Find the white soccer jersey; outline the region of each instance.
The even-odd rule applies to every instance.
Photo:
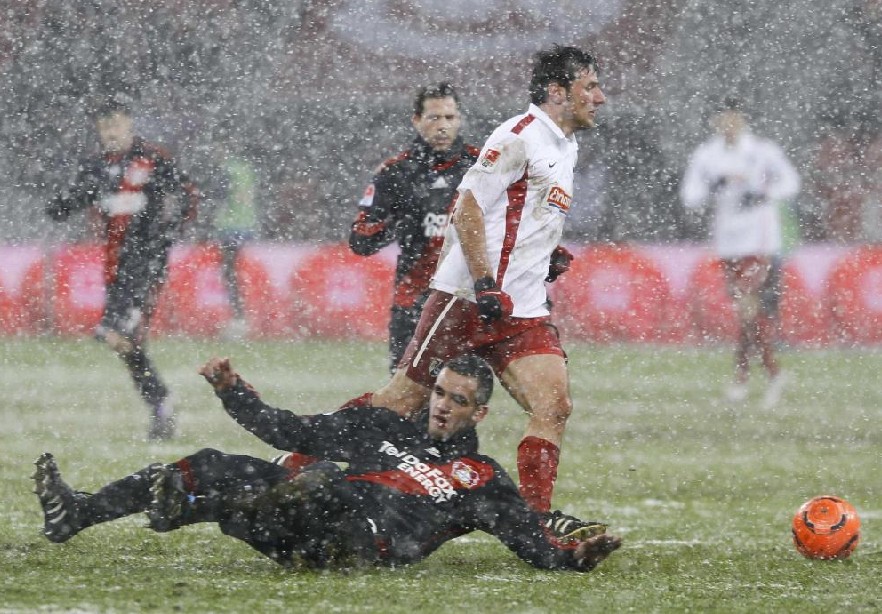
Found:
[[[771,141],[744,132],[733,146],[727,146],[722,136],[715,137],[700,146],[691,156],[681,186],[681,196],[686,209],[702,209],[712,200],[716,209],[713,236],[716,253],[723,258],[735,258],[752,255],[778,255],[782,247],[782,233],[778,207],[781,202],[793,198],[800,188],[799,176],[780,148]],[[758,203],[745,202],[745,194],[765,194],[765,199]]]
[[[560,240],[566,216],[572,201],[573,180],[578,148],[575,138],[566,136],[544,111],[532,103],[527,112],[509,119],[495,130],[486,142],[478,159],[460,183],[459,192],[471,191],[483,213],[489,262],[501,289],[513,298],[513,317],[536,317],[549,314],[544,279],[548,272],[550,256]],[[456,230],[451,223],[446,230],[444,246],[430,287],[475,301],[473,283]]]

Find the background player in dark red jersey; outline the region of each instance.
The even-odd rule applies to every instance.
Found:
[[[459,135],[461,124],[460,104],[456,90],[450,83],[442,83],[420,87],[414,99],[413,125],[418,135],[407,149],[382,164],[376,172],[359,203],[359,213],[351,228],[349,245],[356,254],[367,256],[396,241],[401,250],[397,263],[394,297],[389,326],[390,367],[394,371],[413,333],[428,292],[429,279],[434,271],[442,243],[450,204],[464,173],[476,161],[479,149],[463,143]]]
[[[66,220],[72,212],[88,208],[99,218],[104,232],[106,301],[101,321],[95,332],[96,337],[109,345],[123,360],[140,394],[152,411],[148,435],[149,439],[168,439],[174,434],[174,418],[168,390],[145,351],[147,329],[159,290],[166,275],[169,250],[184,220],[194,217],[199,194],[167,152],[135,135],[131,110],[123,103],[111,98],[94,113],[101,149],[101,153],[80,163],[76,179],[70,187],[56,196],[46,211],[56,221]]]

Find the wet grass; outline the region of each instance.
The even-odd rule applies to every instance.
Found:
[[[305,612],[497,612],[652,611],[787,612],[866,611],[882,609],[877,577],[880,563],[882,434],[880,427],[882,353],[872,350],[789,351],[781,357],[792,378],[781,406],[771,411],[759,408],[764,381],[759,377],[746,404],[730,406],[720,400],[731,360],[727,349],[569,346],[576,409],[570,423],[556,495],[557,505],[574,514],[607,519],[626,546],[590,575],[539,572],[522,564],[491,538],[477,533],[447,545],[425,562],[403,569],[338,573],[288,572],[207,525],[159,535],[144,528],[144,518],[134,517],[90,529],[63,545],[51,544],[40,535],[42,519],[29,479],[33,459],[45,449],[54,452],[69,483],[88,491],[153,461],[170,461],[205,446],[268,457],[274,453],[232,422],[194,370],[211,355],[227,355],[270,403],[300,411],[325,411],[385,380],[384,348],[380,344],[314,342],[233,344],[158,339],[152,347],[157,362],[175,393],[181,424],[179,439],[163,444],[145,443],[146,414],[114,356],[90,340],[0,340],[0,386],[4,389],[0,436],[0,611]],[[822,492],[846,496],[863,516],[863,541],[850,561],[832,563],[803,560],[790,545],[789,517],[805,499]],[[500,392],[482,429],[482,447],[511,469],[524,421],[515,405]]]

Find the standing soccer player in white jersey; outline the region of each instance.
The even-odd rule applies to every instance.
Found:
[[[603,531],[601,523],[585,523],[550,509],[563,434],[572,408],[565,354],[549,315],[545,284],[567,270],[573,256],[558,244],[572,199],[573,177],[578,147],[573,133],[594,127],[596,110],[605,102],[594,57],[578,48],[555,46],[536,55],[530,86],[531,103],[526,113],[511,118],[494,131],[460,185],[429,296],[413,338],[392,380],[373,395],[373,402],[407,415],[425,404],[439,366],[453,356],[472,350],[490,362],[501,382],[530,416],[517,456],[521,493],[533,508],[546,515],[547,526],[560,536],[574,529]]]
[[[778,205],[796,196],[800,186],[799,176],[783,152],[775,143],[747,132],[746,119],[737,100],[729,99],[713,120],[717,134],[697,148],[690,157],[681,186],[681,197],[687,211],[702,213],[709,204],[714,207],[713,241],[716,253],[723,263],[729,293],[733,298],[739,322],[739,337],[736,345],[734,382],[727,390],[727,397],[734,402],[746,399],[751,346],[759,352],[770,382],[762,404],[770,409],[780,400],[785,379],[775,355],[774,338],[777,307],[777,287],[775,266],[782,250],[782,232]]]

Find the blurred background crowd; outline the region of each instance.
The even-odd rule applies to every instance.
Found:
[[[448,79],[461,91],[466,140],[480,145],[497,122],[526,108],[526,84],[532,52],[558,41],[594,49],[601,62],[603,88],[609,96],[596,131],[580,135],[581,155],[567,240],[575,242],[619,242],[664,243],[704,239],[704,229],[689,226],[678,197],[678,185],[690,152],[709,135],[708,119],[728,95],[743,99],[754,132],[780,143],[802,176],[802,192],[790,206],[792,240],[849,244],[882,241],[882,0],[799,0],[783,3],[737,0],[505,0],[425,2],[405,0],[0,0],[0,242],[62,242],[85,237],[87,225],[51,226],[42,213],[47,200],[74,174],[78,158],[96,149],[96,137],[87,113],[96,100],[119,95],[131,99],[141,135],[167,146],[205,192],[209,211],[232,158],[254,178],[261,239],[269,241],[344,242],[361,193],[377,164],[409,143],[412,95],[419,85]],[[208,232],[209,214],[190,231],[197,240]]]

